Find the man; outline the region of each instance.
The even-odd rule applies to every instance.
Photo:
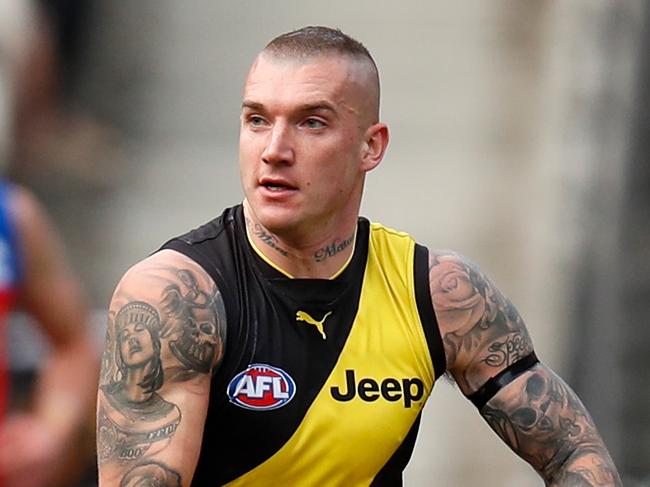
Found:
[[[413,448],[422,407],[437,378],[447,371],[503,440],[538,471],[549,485],[621,485],[616,469],[585,408],[568,386],[537,360],[525,324],[513,306],[475,266],[456,254],[426,250],[406,235],[358,217],[365,174],[380,163],[388,143],[388,127],[379,121],[379,82],[375,63],[364,46],[335,29],[310,26],[275,38],[256,58],[245,82],[240,131],[240,162],[245,201],[206,225],[164,245],[161,250],[129,270],[118,285],[111,304],[112,316],[138,301],[155,307],[160,328],[173,330],[161,346],[165,376],[159,394],[178,406],[183,416],[168,445],[156,454],[145,452],[136,459],[100,461],[101,487],[154,482],[158,485],[401,485],[401,474]],[[212,367],[168,378],[166,370],[188,365],[175,359],[173,344],[191,324],[169,310],[168,289],[177,288],[176,296],[211,297],[209,336],[204,338],[192,326],[189,353],[210,360]]]
[[[54,477],[69,453],[69,448],[77,438],[80,428],[90,415],[97,377],[97,351],[88,329],[88,310],[76,278],[65,263],[62,245],[45,212],[33,196],[25,189],[0,180],[0,487],[47,487],[53,485]],[[4,335],[7,316],[16,306],[20,306],[35,319],[51,345],[51,354],[39,373],[31,409],[25,412],[7,411],[9,391],[8,349]]]

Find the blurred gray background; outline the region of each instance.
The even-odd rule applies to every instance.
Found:
[[[237,144],[241,88],[248,66],[259,49],[274,36],[311,23],[337,27],[363,42],[375,56],[383,83],[382,119],[389,124],[392,139],[385,160],[369,177],[362,212],[371,219],[409,232],[427,246],[454,249],[477,261],[519,308],[530,328],[539,356],[574,386],[590,409],[629,486],[650,485],[650,198],[648,89],[650,85],[648,24],[650,4],[641,0],[590,0],[544,1],[496,0],[382,2],[362,0],[320,2],[276,1],[140,0],[136,2],[88,0],[74,81],[64,98],[69,111],[93,122],[69,136],[72,141],[39,157],[14,157],[7,171],[41,196],[65,236],[70,259],[81,275],[97,311],[98,337],[113,287],[125,270],[173,236],[205,222],[242,198],[238,177]],[[472,407],[450,384],[439,380],[427,407],[414,456],[406,472],[406,486],[539,486],[543,482],[499,441]],[[21,16],[0,21],[10,26]]]

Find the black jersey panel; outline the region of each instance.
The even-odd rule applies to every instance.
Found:
[[[428,249],[422,245],[416,244],[414,258],[414,274],[416,299],[418,310],[427,342],[433,365],[436,379],[440,377],[446,370],[446,361],[443,343],[437,319],[434,311],[430,289],[429,270],[429,265],[428,261],[429,257]]]

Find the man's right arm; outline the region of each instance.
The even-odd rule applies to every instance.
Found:
[[[97,412],[97,444],[100,487],[144,485],[148,480],[155,480],[157,485],[178,487],[190,485],[199,454],[209,399],[211,376],[223,357],[226,331],[225,312],[223,300],[213,281],[201,267],[185,256],[170,250],[164,250],[138,264],[126,273],[118,285],[111,302],[101,372]]]

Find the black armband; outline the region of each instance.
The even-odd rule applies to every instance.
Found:
[[[514,380],[523,373],[530,369],[539,362],[537,357],[533,351],[531,353],[510,365],[495,376],[491,378],[482,386],[478,390],[466,397],[480,410],[484,407],[487,402],[502,388]]]

